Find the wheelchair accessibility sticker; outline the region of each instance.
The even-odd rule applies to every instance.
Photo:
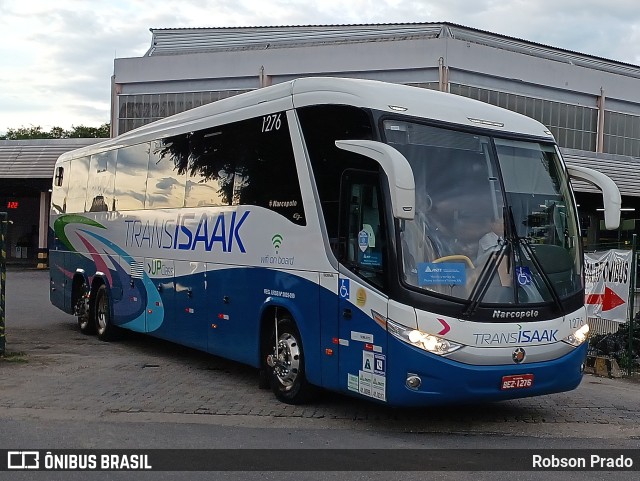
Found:
[[[349,299],[350,295],[350,280],[348,279],[340,279],[339,288],[339,294],[340,298],[345,299]]]
[[[523,286],[532,284],[532,276],[529,267],[523,266],[521,267],[516,267],[516,272],[518,283]]]

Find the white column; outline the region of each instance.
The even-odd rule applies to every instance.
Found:
[[[48,232],[49,216],[50,192],[41,192],[40,195],[39,216],[38,235],[38,244],[37,255],[38,261],[37,268],[46,268],[48,265]]]

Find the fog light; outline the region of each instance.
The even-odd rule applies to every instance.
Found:
[[[417,389],[421,386],[421,381],[420,377],[416,375],[411,374],[407,377],[406,381],[406,385],[411,389]]]

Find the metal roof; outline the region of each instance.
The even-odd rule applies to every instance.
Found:
[[[217,52],[235,50],[259,50],[288,47],[395,40],[414,38],[437,38],[441,35],[442,24],[382,24],[378,25],[321,25],[299,26],[196,28],[160,29],[149,29],[152,33],[152,45],[144,56],[169,55],[206,52]]]
[[[640,171],[640,158],[625,156],[569,149],[561,149],[564,160],[568,166],[579,166],[591,168],[599,171],[610,177],[616,184],[620,191],[621,195],[627,196],[640,197],[640,177],[634,174]],[[579,192],[585,192],[600,193],[599,189],[586,182],[572,180],[572,184],[574,189]]]
[[[193,28],[151,28],[152,36],[151,46],[144,56],[170,55],[239,50],[259,50],[290,47],[413,39],[448,38],[475,43],[519,53],[622,75],[640,78],[640,66],[594,56],[446,22],[428,23],[323,25]]]
[[[76,138],[72,139],[50,139],[28,140],[0,140],[0,179],[52,179],[55,162],[58,157],[65,152],[96,143],[105,139],[89,138]]]

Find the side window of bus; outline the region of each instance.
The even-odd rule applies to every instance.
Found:
[[[147,174],[149,161],[150,143],[145,143],[120,149],[117,154],[117,170],[115,178],[115,198],[117,210],[130,210],[143,209],[145,200],[146,190]]]
[[[306,225],[306,220],[286,113],[285,111],[247,120],[231,125],[229,134],[236,139],[237,151],[233,189],[233,205],[257,205],[276,212],[295,224]]]
[[[378,166],[373,160],[336,148],[335,140],[354,139],[373,140],[374,136],[372,119],[367,111],[355,107],[339,105],[316,105],[302,108],[297,110],[310,161],[331,248],[337,259],[342,259],[346,252],[345,237],[338,238],[339,220],[340,185],[343,172],[347,169],[377,170]]]
[[[54,214],[60,214],[66,212],[67,197],[69,181],[70,161],[66,161],[61,164],[56,166],[54,174],[54,179],[51,197],[51,209]]]
[[[90,212],[112,211],[115,209],[114,200],[114,185],[116,165],[116,151],[112,150],[92,155],[90,162],[85,209]]]
[[[184,206],[186,179],[186,166],[189,149],[188,134],[182,134],[152,142],[149,160],[145,205],[146,209],[167,208],[179,208]]]
[[[66,213],[79,213],[85,211],[85,207],[90,157],[75,158],[70,162],[70,166],[68,175],[69,179],[69,185],[73,186],[67,198],[66,209]]]
[[[222,126],[195,132],[190,135],[189,144],[185,206],[189,207],[230,205],[233,191],[236,150],[234,143],[238,141],[229,135],[229,125]]]
[[[298,225],[305,225],[306,221],[292,145],[285,111],[264,116],[219,126],[190,134],[187,173],[186,206],[213,205],[253,205],[263,207],[279,214]]]
[[[378,173],[349,170],[343,174],[341,204],[341,211],[342,215],[341,228],[346,233],[347,247],[343,262],[350,270],[377,287],[383,289],[385,285],[385,240],[383,218],[383,210],[381,206]]]

